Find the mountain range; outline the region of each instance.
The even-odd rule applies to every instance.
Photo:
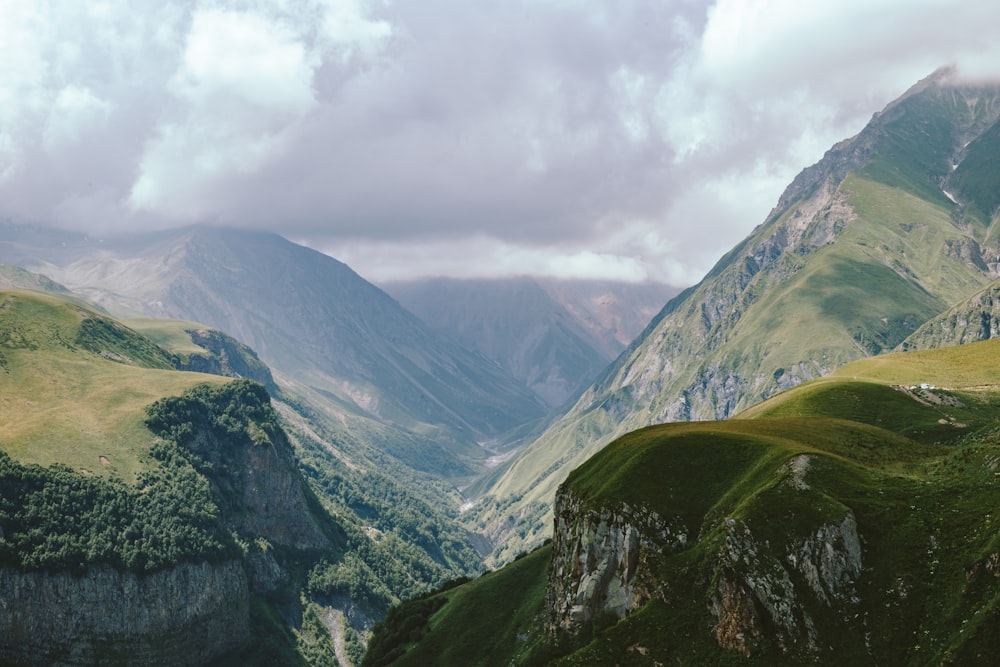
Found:
[[[3,660],[52,661],[29,607],[55,605],[46,591],[76,576],[102,577],[109,590],[167,584],[181,601],[176,615],[137,631],[151,662],[290,657],[303,664],[358,664],[370,638],[365,664],[517,664],[718,663],[990,664],[1000,557],[990,519],[996,463],[996,345],[980,342],[998,333],[1000,86],[964,81],[946,68],[921,81],[793,180],[766,219],[697,284],[677,294],[662,286],[518,279],[499,281],[430,280],[374,286],[335,259],[272,234],[202,226],[102,239],[11,223],[0,226],[0,334],[1,404],[0,573],[27,593],[0,622],[23,633],[0,649]],[[185,654],[176,638],[201,621],[186,582],[214,579],[215,604],[239,618],[233,640],[218,642],[215,624]],[[154,524],[114,525],[123,548],[110,548],[97,497],[119,508],[155,501]],[[125,597],[80,596],[84,608],[125,608]],[[94,642],[63,634],[48,644],[91,646],[73,660],[95,659]],[[50,499],[84,490],[76,510],[54,511]],[[158,530],[165,536],[147,559],[135,545]],[[171,503],[180,488],[199,500],[192,511]],[[79,525],[31,524],[79,511]],[[90,611],[74,625],[99,634]],[[177,535],[197,536],[171,547]]]
[[[385,284],[384,289],[436,331],[451,337],[467,348],[477,351],[496,362],[515,378],[524,383],[550,408],[557,408],[588,386],[608,364],[626,348],[676,290],[657,283],[636,284],[562,280],[522,277],[518,278],[485,280],[429,279]]]

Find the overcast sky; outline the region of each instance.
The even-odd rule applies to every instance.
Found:
[[[0,0],[0,218],[107,234],[204,222],[275,231],[336,256],[373,282],[425,275],[480,276],[530,274],[660,281],[691,285],[768,214],[789,181],[837,141],[857,133],[875,112],[939,66],[954,63],[968,76],[1000,75],[1000,3],[971,0],[744,0],[692,1],[474,0],[66,1]]]

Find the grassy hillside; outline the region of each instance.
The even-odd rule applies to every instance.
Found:
[[[176,395],[198,384],[223,382],[223,377],[172,371],[169,356],[147,339],[100,314],[59,298],[32,292],[1,291],[0,302],[0,447],[19,462],[46,465],[57,463],[96,474],[112,474],[132,483],[140,471],[154,437],[144,425],[145,407],[163,396]]]
[[[204,353],[204,348],[196,344],[188,332],[192,330],[208,329],[205,325],[190,321],[154,318],[133,318],[124,321],[128,326],[150,339],[162,347],[176,354],[181,355],[199,354]]]
[[[393,609],[387,618],[375,631],[375,636],[363,663],[363,667],[440,665],[487,666],[505,664],[542,664],[547,654],[543,639],[545,577],[552,549],[545,547],[519,558],[499,572],[485,574],[474,581],[405,603]]]
[[[682,522],[692,538],[682,550],[660,553],[656,573],[658,590],[666,592],[624,619],[602,618],[580,638],[539,635],[540,621],[519,630],[537,657],[557,658],[560,665],[665,664],[884,664],[991,664],[1000,640],[990,629],[1000,616],[1000,539],[991,522],[1000,497],[995,478],[1000,450],[1000,340],[932,351],[890,354],[853,363],[832,376],[793,388],[726,421],[666,424],[637,430],[615,440],[570,474],[564,486],[588,508],[639,506]],[[863,565],[851,594],[839,607],[810,596],[808,582],[793,575],[783,596],[769,603],[808,616],[819,639],[814,649],[756,638],[749,657],[719,648],[711,602],[724,549],[734,549],[730,526],[738,526],[757,554],[748,562],[748,581],[769,580],[778,564],[793,562],[784,551],[808,538],[819,526],[837,524],[849,511],[856,518]],[[547,548],[484,578],[440,595],[446,602],[432,616],[417,644],[396,664],[415,664],[441,641],[480,647],[479,665],[528,661],[529,653],[513,653],[525,643],[500,647],[489,642],[489,630],[457,603],[490,586],[492,606],[510,613],[543,606],[544,595],[519,580],[531,566],[540,577]],[[436,660],[434,664],[470,664],[467,656]],[[772,595],[783,594],[772,579]]]
[[[190,332],[205,328],[192,322],[145,319],[122,324],[76,301],[37,292],[2,291],[0,299],[0,509],[7,535],[0,531],[0,560],[36,567],[82,567],[89,559],[143,571],[172,565],[171,557],[233,557],[234,543],[229,531],[213,542],[220,510],[244,502],[229,498],[247,470],[240,461],[194,469],[150,431],[150,406],[175,405],[177,414],[155,428],[160,436],[199,430],[182,424],[184,417],[211,412],[197,401],[213,394],[198,385],[232,388],[257,386],[218,376],[166,369],[218,358],[230,372],[238,359],[264,367],[248,348],[221,334],[198,339],[223,348],[209,350],[193,341]],[[266,643],[281,635],[282,661],[299,650],[320,663],[334,654],[329,634],[334,631],[346,643],[348,654],[360,659],[363,633],[391,604],[426,591],[432,585],[479,570],[480,561],[466,534],[432,505],[458,500],[454,490],[435,487],[369,444],[352,441],[336,417],[292,390],[295,384],[284,379],[285,393],[271,383],[279,415],[271,411],[270,399],[259,386],[251,392],[267,415],[267,423],[255,412],[253,434],[268,433],[295,449],[299,468],[293,472],[308,481],[317,497],[310,511],[318,517],[337,515],[336,548],[304,558],[279,546],[276,556],[293,570],[292,583],[281,584],[273,595],[288,597],[279,603],[294,609],[301,594],[309,599],[299,640],[267,603],[254,608]],[[187,526],[192,517],[207,524],[179,550],[173,542],[194,534]],[[225,438],[234,424],[224,405],[217,425]],[[119,537],[135,531],[136,524],[150,540],[134,542]],[[289,493],[261,500],[273,513]],[[204,501],[210,487],[202,474],[226,492]],[[241,535],[251,552],[263,547],[250,535]],[[242,656],[252,664],[275,662],[264,656]],[[423,488],[418,494],[406,488],[409,483]],[[268,480],[280,472],[269,467]]]

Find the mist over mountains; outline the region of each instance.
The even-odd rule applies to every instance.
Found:
[[[433,329],[496,361],[515,378],[525,383],[551,408],[557,407],[583,389],[637,336],[675,290],[659,283],[637,284],[523,278],[480,280],[433,279],[383,284],[386,290]]]

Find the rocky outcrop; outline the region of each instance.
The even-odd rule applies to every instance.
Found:
[[[615,508],[585,508],[581,500],[562,490],[557,498],[552,560],[546,595],[548,614],[547,629],[551,632],[564,631],[574,634],[605,611],[621,618],[655,597],[665,597],[661,585],[657,580],[655,562],[661,553],[682,548],[688,541],[688,531],[678,519],[667,520],[646,507],[632,507],[623,504]]]
[[[996,338],[1000,335],[1000,283],[993,283],[990,287],[978,293],[966,301],[925,323],[921,326],[899,346],[900,350],[928,349],[963,344]]]
[[[237,380],[217,388],[197,388],[179,397],[165,399],[151,406],[147,425],[159,436],[172,440],[194,455],[193,464],[213,485],[213,496],[221,511],[221,519],[227,528],[247,536],[260,537],[273,544],[299,549],[326,549],[331,542],[317,521],[317,513],[310,506],[308,488],[297,467],[294,452],[286,434],[281,428],[264,387],[248,380]]]
[[[326,549],[331,543],[317,524],[307,500],[304,482],[294,465],[293,453],[284,433],[280,431],[267,435],[261,432],[261,442],[255,443],[246,438],[232,438],[209,429],[203,429],[185,446],[209,464],[205,472],[223,493],[217,494],[224,520],[230,528],[245,534],[260,536],[273,543],[298,549]]]
[[[687,604],[693,586],[704,589],[716,643],[723,649],[749,656],[774,651],[807,661],[825,658],[825,634],[862,637],[857,584],[862,574],[862,546],[854,513],[846,507],[837,519],[816,522],[810,531],[790,533],[783,538],[769,531],[766,539],[759,538],[747,521],[727,517],[719,523],[710,519],[693,533],[679,518],[667,519],[646,507],[618,504],[612,507],[591,506],[564,487],[557,497],[552,559],[546,590],[547,632],[579,635],[604,615],[623,618],[652,600]],[[702,549],[709,565],[703,582],[671,581],[662,566],[667,555],[689,549]],[[791,459],[777,471],[806,507],[821,501],[806,480],[811,457],[803,455]]]
[[[90,569],[80,577],[68,573],[24,572],[0,567],[0,662],[30,665],[202,665],[242,645],[249,636],[249,593],[246,573],[238,560],[217,564],[183,564],[150,575],[138,575],[104,566]]]
[[[206,350],[206,354],[190,354],[178,364],[178,369],[237,378],[245,378],[258,382],[273,392],[276,388],[270,368],[259,359],[255,351],[231,337],[217,330],[193,329],[187,331],[193,343]]]
[[[774,644],[784,652],[816,657],[821,650],[814,610],[821,607],[834,609],[833,617],[846,624],[856,615],[851,610],[859,601],[855,587],[862,569],[861,546],[853,513],[848,511],[840,522],[820,525],[811,535],[791,542],[783,554],[772,545],[758,541],[746,523],[729,518],[724,521],[725,541],[718,557],[710,610],[716,620],[715,633],[719,647],[749,656],[766,643]]]

